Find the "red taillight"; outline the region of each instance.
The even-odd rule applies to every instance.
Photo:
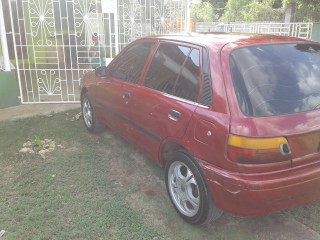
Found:
[[[255,164],[272,163],[290,160],[290,149],[288,143],[286,139],[282,137],[278,138],[249,138],[232,135],[230,134],[228,144],[228,158],[232,161],[244,164]]]

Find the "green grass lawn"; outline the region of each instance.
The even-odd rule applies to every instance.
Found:
[[[0,230],[6,230],[5,235],[1,239],[131,239],[265,239],[269,239],[267,233],[259,234],[250,228],[252,218],[241,218],[226,214],[216,223],[207,227],[194,227],[181,220],[174,210],[166,193],[162,170],[124,141],[108,130],[99,135],[91,135],[85,130],[82,121],[69,121],[65,112],[50,116],[37,117],[10,122],[0,122]],[[294,210],[284,212],[279,215],[288,218],[295,218],[320,233],[320,204],[317,202]],[[29,139],[46,139],[52,139],[66,148],[59,148],[48,154],[44,161],[40,156],[27,153],[19,153],[20,147]],[[79,110],[73,110],[69,115],[79,112]]]

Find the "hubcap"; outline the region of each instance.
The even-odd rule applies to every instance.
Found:
[[[195,178],[191,170],[183,162],[177,161],[170,166],[168,174],[168,179],[169,191],[175,205],[184,216],[192,217],[196,215],[199,209],[200,199],[198,186]]]
[[[83,101],[83,115],[85,123],[88,128],[91,128],[92,126],[92,119],[93,121],[92,114],[92,108],[90,103],[88,99],[89,98],[85,98]]]

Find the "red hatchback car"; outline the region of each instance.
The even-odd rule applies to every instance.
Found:
[[[175,208],[182,218],[192,224],[202,224],[210,222],[221,216],[223,210],[239,215],[257,215],[293,207],[320,199],[320,44],[302,39],[267,35],[209,33],[211,34],[188,34],[155,36],[139,39],[128,46],[106,67],[101,67],[83,77],[81,84],[81,100],[85,126],[91,132],[99,132],[105,124],[165,169],[165,179],[168,193]]]

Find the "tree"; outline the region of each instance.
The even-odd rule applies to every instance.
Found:
[[[207,2],[202,2],[204,3],[197,4],[193,4],[191,7],[191,16],[195,17],[196,21],[203,22],[210,22],[217,21],[219,17],[219,16],[214,15],[213,6],[211,3]]]
[[[245,9],[246,10],[242,12],[244,20],[245,21],[253,22],[254,21],[279,21],[283,18],[282,9],[277,9],[273,8],[274,1],[267,0],[263,2],[254,1],[247,5]]]
[[[226,22],[259,21],[278,21],[282,18],[283,14],[282,10],[273,7],[275,6],[276,0],[229,0],[226,7],[224,14],[221,20]]]
[[[226,22],[261,21],[282,21],[286,20],[288,22],[292,21],[297,22],[315,22],[320,21],[320,0],[228,0],[225,11],[223,17],[219,20]]]
[[[230,22],[244,21],[244,19],[241,13],[246,6],[252,1],[248,0],[229,0],[227,3],[226,8],[224,14],[221,21]]]
[[[225,4],[229,1],[227,0],[203,0],[203,2],[208,2],[212,4],[213,5],[220,4],[227,5]]]
[[[211,3],[213,7],[213,12],[214,18],[219,18],[223,15],[226,5],[228,1],[229,0],[204,0],[201,2],[206,3],[204,2]]]
[[[284,5],[294,2],[300,3],[306,5],[310,4],[315,5],[319,4],[319,0],[282,0]]]
[[[320,9],[320,4],[319,0],[283,0],[283,7],[289,12],[291,12],[292,16],[290,20],[296,22],[316,22],[320,21],[320,13],[319,15]]]

